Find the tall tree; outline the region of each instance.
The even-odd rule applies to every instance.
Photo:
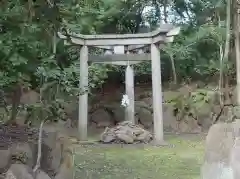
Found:
[[[234,40],[235,44],[236,62],[236,70],[237,78],[236,76],[237,80],[237,102],[239,106],[240,104],[240,34],[239,36],[240,30],[240,2],[238,1],[237,1],[233,4],[235,5],[234,8],[235,15],[234,22],[235,27],[234,32],[235,36]]]

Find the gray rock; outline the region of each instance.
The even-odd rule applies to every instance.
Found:
[[[210,163],[205,163],[202,168],[201,174],[201,178],[204,179],[234,179],[233,174],[233,169],[229,166],[219,162],[220,163],[214,163],[208,164]]]
[[[60,165],[62,157],[62,150],[60,142],[57,142],[55,148],[52,149],[51,154],[52,160],[50,162],[51,167],[54,172],[55,175],[58,172]]]
[[[206,138],[205,154],[204,159],[204,163],[202,167],[202,179],[210,179],[214,178],[219,179],[236,179],[240,177],[240,156],[239,152],[240,148],[240,138],[239,133],[240,125],[239,121],[232,123],[222,123],[214,124],[210,129]]]
[[[124,133],[118,132],[120,133],[116,133],[117,138],[123,142],[129,144],[135,143],[134,142],[134,140],[132,136],[128,135],[125,133]]]
[[[149,132],[140,127],[140,126],[132,124],[130,121],[125,121],[118,124],[118,125],[112,128],[106,128],[102,135],[101,136],[101,140],[103,143],[118,142],[116,143],[120,142],[118,141],[130,144],[137,142],[147,143],[151,141],[152,139],[152,134]]]
[[[233,129],[231,124],[223,123],[219,123],[214,125],[210,128],[210,129],[206,138],[205,151],[204,161],[210,164],[213,163],[218,163],[218,162],[222,163],[229,164],[230,160],[230,152],[234,144],[234,134]]]
[[[33,177],[31,173],[31,168],[26,165],[20,164],[12,164],[10,168],[9,169],[6,174],[5,179],[33,179]]]
[[[68,148],[69,149],[64,150],[63,159],[58,172],[54,178],[55,179],[73,179],[74,177],[74,162],[72,150]]]
[[[106,110],[102,109],[97,109],[96,111],[92,113],[91,118],[91,120],[96,122],[97,123],[97,127],[108,127],[112,125],[113,125],[113,120],[111,116]]]
[[[115,121],[120,122],[124,121],[125,119],[125,113],[123,108],[120,108],[118,105],[118,108],[116,108],[113,110]]]
[[[46,173],[41,170],[39,170],[36,175],[36,179],[51,179]]]
[[[240,151],[239,153],[240,149],[240,137],[237,137],[234,142],[234,145],[231,151],[231,157],[230,161],[231,159],[230,163],[232,167],[234,175],[234,178],[240,178]]]
[[[55,128],[49,127],[44,127],[44,131],[47,135],[47,136],[43,138],[42,153],[41,166],[44,171],[50,176],[54,176],[58,171],[60,164],[62,156],[62,148],[60,143],[57,139],[58,135],[58,133]]]
[[[33,166],[35,162],[33,156],[33,152],[29,144],[25,142],[26,143],[16,143],[12,144],[11,148],[10,146],[11,155],[22,163],[25,164],[30,167]]]
[[[144,131],[144,132],[138,135],[136,139],[136,140],[146,143],[150,142],[153,138],[152,134],[150,132],[146,131]]]
[[[101,136],[101,141],[104,143],[109,143],[113,142],[116,138],[116,134],[115,136],[114,132],[108,131],[108,128],[106,128],[105,131]]]
[[[11,153],[9,149],[3,149],[1,150],[0,151],[0,158],[1,156],[0,165],[0,173],[2,173],[6,172],[8,167],[9,167],[11,159]]]
[[[153,117],[151,111],[146,108],[143,108],[143,107],[138,111],[138,115],[139,119],[144,126],[148,128],[152,126],[153,122]]]

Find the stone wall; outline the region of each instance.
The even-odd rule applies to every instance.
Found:
[[[194,133],[208,130],[218,116],[218,121],[225,121],[230,119],[231,111],[234,111],[232,106],[225,106],[222,111],[222,106],[219,105],[219,102],[215,102],[219,99],[218,94],[215,86],[208,86],[200,88],[196,85],[193,84],[189,85],[185,85],[174,90],[165,89],[163,92],[163,118],[164,130],[168,132],[173,132],[182,133],[180,132]],[[98,95],[94,101],[94,102],[89,104],[89,118],[90,124],[96,127],[103,127],[111,126],[118,122],[124,121],[124,110],[121,106],[121,98],[124,93],[123,89],[120,90],[114,89],[111,94],[101,95],[103,96]],[[151,86],[137,86],[135,89],[135,115],[137,123],[145,127],[143,128],[152,129],[153,125],[152,91]],[[175,106],[171,101],[177,98],[188,94],[190,91],[193,94],[204,92],[207,92],[208,97],[202,96],[204,99],[208,99],[207,102],[200,101],[191,112],[194,115],[180,114],[175,115]],[[236,95],[233,89],[233,94],[231,103],[235,104]],[[182,100],[187,100],[187,96],[185,99],[179,98],[178,102],[188,103]],[[77,114],[72,119],[78,119]]]
[[[96,109],[89,113],[89,122],[91,126],[95,126],[97,128],[103,128],[115,125],[116,123],[124,121],[124,108],[121,107],[120,104],[113,103],[111,104],[103,104],[99,105]],[[185,119],[181,121],[177,121],[176,117],[173,112],[174,110],[173,106],[169,104],[163,104],[163,118],[164,130],[167,132],[201,132],[201,128],[200,127],[197,123],[197,121],[190,117]],[[139,101],[135,101],[135,117],[136,123],[142,126],[146,129],[152,130],[153,126],[153,111],[151,102],[151,98],[146,98]]]
[[[175,132],[179,133],[183,132],[192,133],[204,131],[207,131],[212,124],[213,120],[213,114],[219,114],[220,110],[221,110],[220,106],[215,104],[211,102],[203,104],[204,105],[198,107],[196,111],[194,111],[194,116],[176,116],[174,113],[174,108],[173,104],[167,102],[170,101],[178,96],[185,95],[191,90],[195,90],[197,85],[192,84],[191,86],[185,85],[174,90],[164,90],[163,95],[163,118],[164,130],[168,132]],[[93,129],[97,129],[101,128],[110,127],[124,120],[124,110],[121,106],[121,99],[124,92],[124,88],[120,86],[115,87],[108,84],[107,89],[103,89],[97,93],[96,92],[94,97],[89,97],[89,126]],[[137,85],[135,89],[135,112],[136,122],[141,125],[145,128],[151,130],[153,126],[152,93],[152,89],[150,85],[145,86],[143,85]],[[72,102],[66,105],[66,109],[67,115],[71,120],[76,122],[78,119],[78,98],[71,99]],[[22,103],[27,104],[31,103],[36,99],[38,94],[33,92],[25,94],[22,98]],[[228,118],[226,115],[228,113],[228,109],[226,108],[221,116],[220,122]],[[213,99],[216,92],[214,87],[208,87],[203,90],[208,90],[213,92]]]
[[[47,179],[66,179],[73,178],[73,152],[70,143],[66,137],[61,137],[59,133],[56,130],[48,128],[43,128],[42,144],[42,148],[40,166],[36,173],[33,172],[33,169],[36,164],[37,159],[38,155],[38,129],[31,129],[24,127],[12,127],[0,125],[0,134],[1,138],[0,145],[0,154],[1,158],[0,163],[0,173],[2,178],[11,179],[9,178],[22,179],[33,179],[36,174],[36,178]]]
[[[183,116],[183,120],[179,120],[179,116],[176,116],[174,113],[175,108],[173,104],[168,102],[179,96],[187,94],[189,90],[187,85],[182,87],[174,91],[168,90],[164,90],[163,95],[163,118],[164,130],[170,132],[199,132],[203,130],[206,130],[212,125],[211,116],[214,109],[217,114],[220,108],[221,107],[217,106],[213,109],[213,103],[205,104],[195,112],[195,116]],[[99,94],[93,102],[89,104],[89,120],[91,125],[97,127],[104,127],[113,125],[118,122],[124,121],[124,110],[121,106],[121,98],[124,93],[123,89],[120,90],[116,89],[110,94],[102,95]],[[151,87],[141,86],[137,86],[135,90],[135,115],[137,123],[141,125],[148,129],[152,129],[153,125],[153,119],[152,96],[152,91]],[[78,118],[76,110],[74,115],[70,117],[74,120]],[[73,106],[77,106],[76,102]]]
[[[123,93],[120,91],[115,91],[115,92],[106,96],[100,96],[102,97],[97,96],[97,100],[95,99],[91,104],[91,100],[89,103],[89,126],[92,128],[100,128],[111,127],[115,125],[120,122],[124,121],[124,109],[121,105],[121,98]],[[183,120],[178,120],[177,116],[174,115],[174,107],[171,103],[163,102],[163,119],[164,129],[166,132],[170,132],[197,133],[202,131],[201,125],[199,127],[198,121],[193,118],[189,116],[185,116]],[[144,91],[136,91],[135,100],[135,115],[136,123],[145,128],[151,131],[153,128],[153,115],[152,98],[151,89]],[[74,103],[70,109],[75,109],[68,112],[70,114],[69,117],[74,121],[78,120],[78,107],[78,103]],[[164,101],[170,100],[180,94],[179,92],[171,92],[167,91],[169,92],[164,92]],[[205,110],[205,114],[202,114],[203,118],[210,118],[210,111]],[[211,124],[210,123],[206,125],[208,128]]]

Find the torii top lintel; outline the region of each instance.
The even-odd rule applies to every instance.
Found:
[[[180,28],[169,24],[163,24],[156,30],[148,33],[130,34],[112,34],[92,35],[85,35],[73,33],[68,33],[68,38],[70,39],[71,43],[81,45],[94,46],[125,45],[145,45],[159,42],[162,43],[172,42],[173,41],[173,37],[179,34],[180,30]],[[58,36],[62,39],[66,39],[67,41],[67,36],[59,32],[58,31]]]

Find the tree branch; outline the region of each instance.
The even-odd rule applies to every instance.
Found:
[[[39,132],[38,143],[38,152],[36,164],[33,170],[34,173],[36,173],[36,172],[40,167],[41,157],[41,153],[42,139],[42,134],[44,121],[42,121],[39,128]]]

